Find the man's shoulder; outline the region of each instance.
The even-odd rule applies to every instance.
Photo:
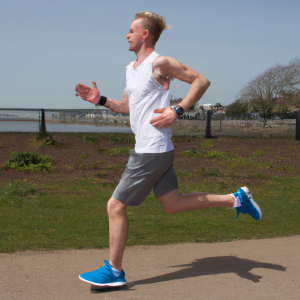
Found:
[[[159,55],[158,57],[154,59],[153,63],[153,67],[163,67],[170,64],[171,60],[173,60],[173,58],[171,57]]]

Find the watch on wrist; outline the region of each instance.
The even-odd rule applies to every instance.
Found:
[[[184,114],[184,110],[181,106],[177,105],[175,106],[171,106],[177,114],[179,116],[183,115]]]
[[[105,105],[106,101],[107,101],[107,97],[103,96],[100,96],[100,98],[99,102],[94,105],[101,105],[101,106]]]

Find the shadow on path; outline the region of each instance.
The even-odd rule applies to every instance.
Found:
[[[129,290],[136,285],[157,283],[162,282],[175,280],[207,275],[213,275],[229,273],[234,273],[240,277],[257,283],[262,277],[258,275],[252,274],[250,271],[254,268],[263,268],[281,271],[285,271],[287,269],[284,267],[279,265],[259,262],[253,260],[243,259],[233,256],[220,256],[218,257],[210,257],[197,260],[189,264],[175,266],[171,266],[170,268],[179,267],[185,267],[185,268],[172,272],[162,275],[136,281],[130,282],[125,286],[117,289],[120,290]],[[95,287],[91,287],[91,292],[103,292],[116,291],[116,288],[112,288],[100,289]]]

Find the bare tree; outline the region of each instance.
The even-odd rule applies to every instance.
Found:
[[[283,90],[284,91],[291,94],[295,94],[300,85],[300,59],[295,58],[287,65],[277,64],[271,67],[247,83],[238,94],[238,98],[245,102],[249,102],[255,112],[259,112],[266,123],[266,119],[271,117],[272,114],[276,105],[276,102],[280,96]]]

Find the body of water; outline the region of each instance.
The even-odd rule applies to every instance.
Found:
[[[52,123],[46,123],[46,128],[48,132],[99,132],[124,133],[132,133],[131,127],[123,127],[101,126],[97,127],[92,125],[68,124]],[[0,121],[0,132],[39,132],[39,121],[26,121],[28,120],[20,121],[8,121]]]

